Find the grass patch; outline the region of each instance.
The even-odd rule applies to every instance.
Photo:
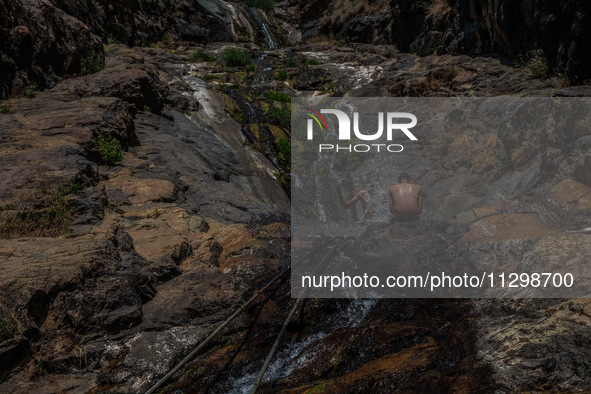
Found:
[[[285,67],[289,68],[293,68],[298,66],[298,65],[297,61],[293,58],[289,58],[285,60],[284,59],[284,63]]]
[[[311,388],[311,389],[307,391],[307,394],[316,394],[324,389],[327,383],[325,381],[321,381],[317,383]]]
[[[93,74],[103,69],[105,65],[104,54],[98,51],[92,51],[89,55],[81,60],[81,72],[80,70],[81,75],[88,75]]]
[[[11,313],[0,304],[0,343],[4,341],[12,338],[19,333],[19,328],[18,323],[13,313]]]
[[[272,107],[267,113],[267,121],[272,124],[274,124],[282,128],[288,129],[291,124],[291,110],[286,106],[284,105],[280,107]]]
[[[286,102],[286,103],[291,101],[291,96],[288,95],[282,92],[268,91],[265,93],[265,97],[270,100],[275,101],[282,102]]]
[[[288,77],[288,74],[286,70],[280,70],[277,74],[275,78],[276,80],[281,81],[286,81]]]
[[[13,107],[9,104],[5,104],[5,105],[0,106],[0,114],[6,114],[10,112],[12,108]]]
[[[318,65],[322,64],[321,62],[315,59],[309,59],[307,62],[308,65]]]
[[[286,179],[286,177],[279,173],[273,173],[274,176],[281,187],[285,190],[287,190],[290,186],[288,179]]]
[[[245,0],[246,4],[252,7],[261,9],[265,11],[271,11],[274,9],[275,5],[275,1],[273,0]]]
[[[234,48],[229,48],[224,51],[223,60],[224,64],[228,67],[240,67],[248,65],[251,61],[250,55],[247,51]]]
[[[434,0],[426,6],[426,15],[428,19],[431,19],[434,25],[438,25],[446,20],[449,16],[453,8],[453,0]]]
[[[556,87],[560,89],[561,89],[572,86],[573,82],[566,74],[562,73],[558,73],[556,76]]]
[[[36,83],[32,81],[28,81],[24,89],[24,97],[31,99],[35,97],[38,89],[38,87]]]
[[[547,78],[551,73],[551,69],[547,57],[541,49],[533,50],[517,61],[535,78]]]
[[[278,151],[278,155],[280,160],[290,162],[291,158],[291,144],[290,140],[284,137],[280,137],[276,142],[276,146]]]
[[[123,159],[123,153],[121,145],[119,141],[115,138],[111,136],[103,134],[99,134],[96,138],[97,145],[102,158],[109,165],[115,165]]]
[[[189,61],[194,62],[201,61],[210,62],[215,60],[215,58],[204,51],[200,49],[198,49],[193,51],[189,54],[188,59]]]
[[[155,48],[168,49],[173,47],[175,42],[175,37],[172,35],[168,33],[164,33],[161,39],[157,42],[149,45],[150,48]]]
[[[66,197],[72,194],[80,195],[84,185],[76,182],[64,182],[57,187],[52,193],[43,193],[42,199],[35,207],[13,211],[9,211],[0,217],[0,237],[7,238],[30,237],[55,237],[65,234],[73,219],[73,214],[71,208],[68,203]]]

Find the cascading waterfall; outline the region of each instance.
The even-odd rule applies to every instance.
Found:
[[[276,49],[278,46],[276,41],[269,27],[260,13],[257,9],[247,6],[246,7],[248,13],[253,17],[255,21],[260,27],[265,39],[266,46],[270,49]]]
[[[276,354],[272,362],[269,366],[262,381],[263,383],[278,380],[290,375],[291,373],[309,362],[313,361],[313,355],[307,353],[306,349],[314,343],[341,329],[358,326],[377,303],[377,299],[352,299],[339,315],[338,313],[339,318],[334,320],[327,326],[325,330],[310,335],[297,342],[286,344],[284,348]],[[253,371],[249,371],[243,375],[228,382],[231,387],[229,392],[235,394],[243,394],[250,393],[258,372],[258,368],[254,368]]]

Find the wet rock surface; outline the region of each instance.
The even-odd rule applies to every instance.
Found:
[[[220,1],[107,3],[54,1],[32,6],[22,1],[0,7],[7,22],[0,31],[1,96],[19,95],[30,78],[46,89],[31,99],[11,98],[7,113],[0,114],[0,205],[3,222],[0,245],[0,392],[100,392],[112,390],[144,392],[258,289],[290,263],[289,157],[278,141],[290,138],[285,96],[301,94],[367,96],[586,96],[587,87],[562,87],[560,77],[539,78],[497,56],[456,56],[474,39],[461,34],[465,26],[501,25],[493,36],[478,35],[479,49],[514,54],[524,49],[512,44],[522,32],[501,43],[508,14],[486,14],[475,22],[456,22],[457,8],[441,15],[455,20],[449,32],[422,8],[400,8],[394,19],[385,3],[340,18],[318,20],[318,2],[288,2],[272,16],[239,3]],[[388,391],[455,391],[584,390],[588,388],[588,303],[583,300],[343,300],[303,302],[263,380],[262,391],[305,392]],[[588,135],[572,134],[561,136],[495,134],[468,141],[477,148],[472,160],[461,159],[462,145],[449,145],[456,136],[442,135],[407,159],[427,192],[422,223],[368,226],[365,236],[387,238],[407,253],[407,263],[462,256],[476,266],[541,261],[548,267],[579,265],[589,252],[588,234],[567,234],[563,230],[588,226],[591,218]],[[283,281],[227,327],[189,366],[173,378],[164,392],[241,392],[251,386],[291,306],[288,281]],[[106,35],[131,45],[155,43],[167,32],[191,42],[250,41],[236,46],[249,50],[253,64],[228,69],[222,61],[227,44],[213,43],[204,48],[213,60],[188,63],[183,43],[176,54],[160,48],[100,47]],[[109,166],[99,148],[98,135],[113,137],[124,151],[122,161]],[[81,73],[81,61],[93,51],[106,55],[104,69],[86,76],[58,78]],[[577,71],[581,47],[549,55],[553,64]],[[387,36],[412,25],[417,28],[399,37],[421,55],[400,52]],[[260,49],[282,40],[282,30],[294,43],[314,37],[318,40],[292,48]],[[321,239],[357,231],[352,227],[327,225]],[[58,32],[81,46],[45,45]],[[499,163],[486,154],[501,149],[509,159]],[[360,240],[353,247],[369,249],[372,242]],[[574,25],[568,34],[585,38]],[[545,148],[528,151],[526,141]],[[264,20],[272,35],[258,29]],[[141,3],[142,13],[128,12]],[[508,4],[493,1],[494,9]],[[475,10],[487,5],[471,2]],[[329,33],[336,39],[317,39]]]
[[[4,170],[7,176],[2,191],[3,230],[8,238],[1,240],[0,253],[4,256],[0,271],[2,298],[2,371],[6,374],[1,390],[26,392],[37,389],[85,391],[107,386],[142,392],[210,331],[213,324],[220,321],[242,301],[253,280],[268,277],[285,265],[289,248],[289,233],[285,224],[290,203],[273,175],[273,167],[261,154],[244,145],[239,125],[223,112],[223,98],[205,86],[198,92],[208,97],[214,113],[201,113],[191,85],[182,84],[183,92],[167,85],[186,72],[179,68],[179,58],[158,50],[143,54],[120,45],[111,47],[105,70],[87,77],[67,80],[34,98],[11,101],[11,112],[2,116]],[[126,151],[119,165],[105,165],[95,138],[106,134],[117,140]],[[64,228],[57,229],[51,221],[45,233],[22,223],[51,213],[63,203]],[[181,112],[169,106],[171,96],[177,95],[194,104]],[[171,74],[159,71],[150,58],[154,55],[169,59]],[[31,162],[31,173],[24,172],[22,162]]]

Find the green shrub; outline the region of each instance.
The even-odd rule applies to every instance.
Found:
[[[267,114],[267,119],[269,123],[274,124],[280,127],[285,128],[289,128],[291,124],[291,113],[290,109],[285,106],[280,107],[272,107]]]
[[[276,142],[276,146],[278,150],[279,154],[279,158],[282,160],[290,161],[291,149],[291,144],[290,140],[284,137],[280,137]]]
[[[275,1],[273,0],[246,0],[245,2],[247,5],[267,11],[271,11],[274,9],[275,5]]]
[[[248,67],[247,65],[246,72],[254,72],[256,70],[256,66],[254,65],[249,65]]]
[[[273,173],[276,179],[279,184],[285,191],[289,196],[290,194],[290,182],[289,175],[280,173]]]
[[[287,71],[283,70],[280,70],[277,74],[275,79],[281,81],[286,81],[288,77]]]
[[[295,59],[291,58],[287,59],[284,62],[285,67],[290,68],[297,67],[298,65],[297,61]]]
[[[266,98],[273,101],[286,102],[290,102],[292,97],[282,92],[269,91],[265,93]]]
[[[192,62],[203,61],[209,62],[214,60],[216,59],[204,51],[200,49],[198,49],[191,52],[188,57],[188,60]]]
[[[89,55],[81,60],[81,72],[80,70],[81,75],[88,75],[93,74],[103,69],[105,65],[104,54],[100,52],[96,51],[92,51]]]
[[[9,104],[6,104],[0,107],[0,114],[5,114],[10,112],[12,108],[13,107]]]
[[[35,97],[38,88],[36,83],[32,81],[30,81],[25,85],[24,92],[24,97],[31,99]]]
[[[234,48],[227,48],[224,52],[223,58],[224,64],[228,67],[237,67],[244,66],[248,65],[251,61],[250,55],[247,51]]]
[[[547,58],[542,50],[534,50],[529,52],[526,56],[522,61],[525,67],[532,76],[536,78],[543,78],[548,77],[551,73],[551,69],[548,62]]]
[[[114,137],[103,134],[99,134],[96,139],[99,151],[104,161],[109,165],[115,165],[123,159],[123,154],[121,145],[119,141]]]
[[[142,46],[146,46],[146,45],[151,48],[156,48],[165,49],[171,53],[175,52],[171,50],[175,43],[175,39],[177,39],[173,35],[168,33],[164,33],[159,41],[155,43],[149,43],[149,45],[147,45],[148,43],[143,41]]]
[[[157,44],[157,45],[159,48],[164,47],[168,47],[173,46],[175,41],[175,37],[172,35],[168,33],[164,33],[161,39]]]
[[[321,62],[315,59],[309,59],[307,62],[308,65],[318,65],[322,64]]]

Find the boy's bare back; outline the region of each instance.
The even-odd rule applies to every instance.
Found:
[[[422,208],[422,198],[420,186],[407,182],[403,182],[392,186],[389,188],[390,210],[395,220],[404,221],[408,221],[417,220]]]

